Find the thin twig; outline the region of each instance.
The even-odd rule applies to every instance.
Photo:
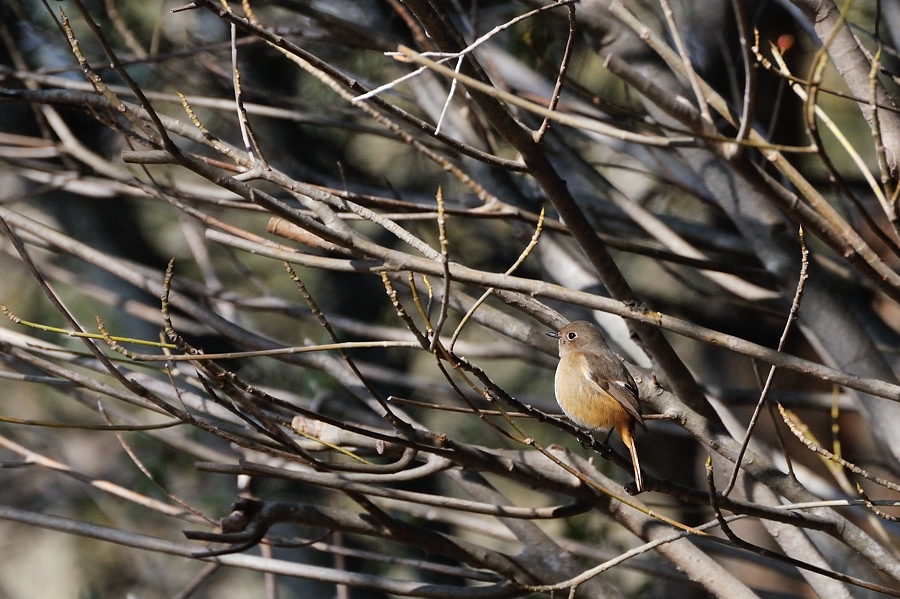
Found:
[[[742,461],[749,444],[763,406],[766,401],[777,368],[773,365],[770,369],[745,435],[736,459],[728,484],[721,494],[727,497],[733,489],[736,483]],[[797,318],[808,273],[808,260],[809,252],[806,245],[804,232],[801,226],[798,233],[801,249],[801,267],[798,281],[788,317],[786,321],[776,351],[782,351],[793,324]]]
[[[779,403],[779,410],[785,423],[791,431],[807,448],[828,460],[837,464],[877,484],[894,491],[900,491],[900,484],[883,479],[872,474],[852,463],[820,446],[809,439],[802,429],[805,428],[797,419],[793,413],[786,409]]]
[[[236,40],[237,38],[237,26],[232,23],[230,28],[231,42],[231,48],[233,87],[238,120],[240,127],[241,133],[247,153],[256,160],[258,160],[262,169],[268,170],[269,166],[263,154],[250,125],[247,113],[243,105],[241,82],[241,74],[238,65],[238,56]]]
[[[682,61],[689,82],[693,91],[702,117],[708,124],[712,125],[712,118],[704,95],[699,84],[697,75],[694,69],[681,37],[680,31],[674,20],[674,16],[670,7],[668,0],[659,0],[668,28]]]
[[[111,65],[119,76],[123,79],[142,106],[147,112],[154,127],[155,132],[144,128],[145,132],[156,135],[165,149],[171,153],[177,153],[179,150],[169,136],[159,117],[139,86],[128,73],[119,60],[115,52],[104,36],[100,27],[93,19],[81,0],[72,0],[80,12],[109,59]]]
[[[566,76],[572,53],[577,27],[575,3],[570,4],[566,4],[569,29],[565,49],[561,60],[555,85],[548,106],[549,111],[555,111],[560,100],[562,88],[566,80]],[[537,131],[534,132],[534,139],[536,143],[540,143],[549,128],[550,119],[546,116]]]
[[[696,144],[695,137],[663,137],[634,133],[605,124],[600,121],[550,110],[545,107],[523,99],[515,95],[485,84],[463,74],[458,73],[424,57],[411,49],[401,45],[398,50],[410,60],[427,66],[431,69],[447,77],[458,79],[468,87],[495,98],[566,125],[609,136],[615,139],[653,146],[666,147],[688,146]]]
[[[446,225],[444,211],[444,203],[442,191],[438,189],[436,197],[438,212],[437,222],[439,234],[440,252],[441,252],[443,272],[443,290],[439,315],[437,322],[433,326],[431,341],[429,347],[429,351],[435,352],[437,346],[440,342],[440,334],[447,319],[449,310],[450,291],[451,281],[449,251],[449,241],[446,232]]]
[[[743,147],[741,143],[747,138],[750,130],[753,126],[756,96],[756,66],[752,60],[753,55],[751,50],[750,31],[746,11],[746,0],[732,0],[732,9],[734,13],[738,30],[740,47],[744,70],[744,87],[741,119],[739,128],[734,140],[738,142],[737,153]]]
[[[545,212],[542,208],[536,227],[531,239],[512,266],[505,271],[504,275],[511,275],[525,260],[539,241],[543,228]],[[465,314],[453,334],[450,341],[449,347],[449,351],[453,352],[455,344],[461,333],[465,325],[475,312],[487,299],[496,289],[490,286],[479,298]]]

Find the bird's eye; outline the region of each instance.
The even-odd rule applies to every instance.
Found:
[[[569,340],[574,340],[577,336],[578,335],[574,332],[571,332],[567,334],[568,341]]]

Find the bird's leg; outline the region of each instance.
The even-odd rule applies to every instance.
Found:
[[[603,443],[608,446],[609,445],[609,441],[611,437],[612,433],[614,429],[612,426],[608,431],[604,440]]]

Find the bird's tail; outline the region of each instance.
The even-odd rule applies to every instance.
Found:
[[[631,456],[633,467],[636,487],[638,492],[642,492],[644,488],[641,473],[641,469],[632,428],[622,427],[619,431],[620,437],[629,450]]]

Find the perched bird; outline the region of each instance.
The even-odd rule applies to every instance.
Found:
[[[601,428],[615,429],[630,452],[638,492],[644,490],[640,466],[634,438],[635,424],[639,425],[646,430],[641,414],[638,389],[634,380],[620,359],[610,348],[600,330],[588,321],[575,321],[562,328],[559,332],[547,334],[558,339],[560,360],[555,375],[555,393],[558,403],[568,418],[578,425],[590,430]]]

